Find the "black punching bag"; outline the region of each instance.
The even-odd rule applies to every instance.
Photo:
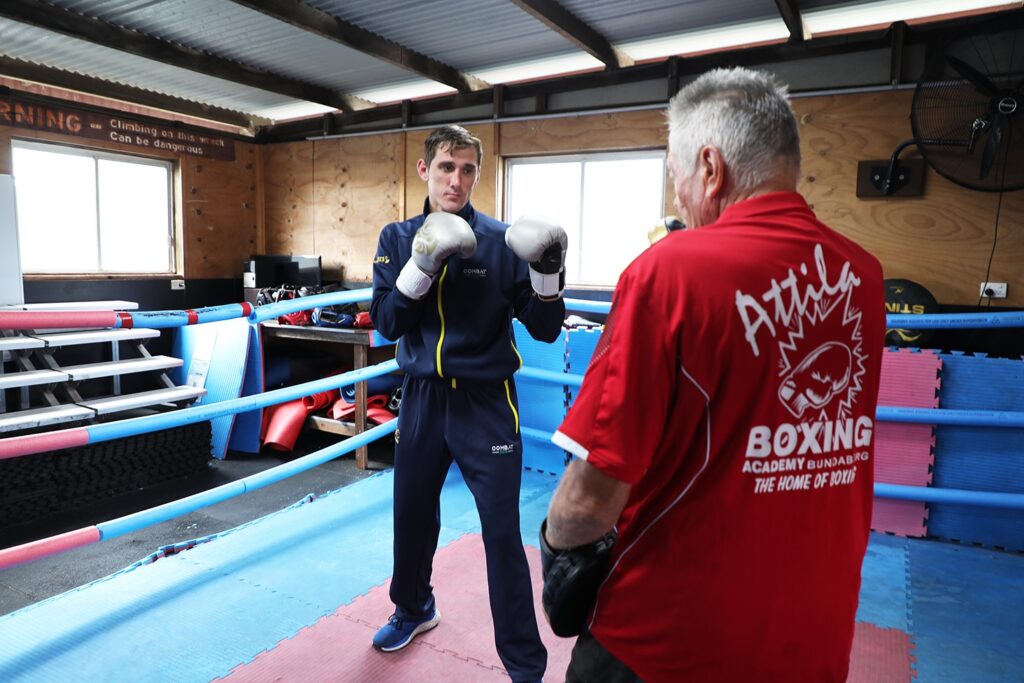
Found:
[[[885,279],[885,306],[887,314],[910,315],[933,314],[938,312],[938,304],[930,292],[920,284],[906,279]],[[901,347],[926,347],[932,339],[936,330],[897,329],[886,328],[886,345]]]

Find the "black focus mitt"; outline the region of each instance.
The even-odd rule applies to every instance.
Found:
[[[613,529],[593,543],[569,549],[557,550],[551,548],[545,537],[547,523],[545,518],[540,529],[540,542],[543,579],[542,604],[549,623],[554,633],[561,637],[578,636],[583,628],[587,615],[594,603],[597,591],[605,576],[611,551],[617,539],[617,531]]]

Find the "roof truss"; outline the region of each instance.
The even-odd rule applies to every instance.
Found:
[[[351,111],[372,106],[368,102],[308,83],[284,77],[178,45],[106,23],[97,19],[33,0],[4,0],[0,5],[0,16],[16,21],[181,68],[301,100],[319,103],[343,111]]]
[[[475,77],[368,31],[297,0],[231,0],[235,3],[260,12],[268,16],[351,48],[434,81],[440,82],[461,92],[485,89],[489,84]]]
[[[558,33],[605,64],[608,68],[621,68],[633,65],[633,60],[627,55],[616,48],[602,35],[554,0],[512,0],[515,4]]]

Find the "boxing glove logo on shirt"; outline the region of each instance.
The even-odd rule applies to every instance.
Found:
[[[736,291],[736,306],[752,355],[762,362],[777,363],[779,381],[775,394],[785,412],[765,407],[762,417],[750,428],[742,472],[753,475],[756,494],[847,486],[855,481],[857,464],[869,459],[874,417],[856,408],[867,357],[861,337],[861,312],[853,301],[861,280],[847,261],[838,268],[826,262],[823,246],[815,245],[812,258],[785,269],[782,280],[772,279],[759,294]]]
[[[826,342],[806,356],[784,379],[779,389],[778,394],[784,405],[794,417],[800,418],[808,408],[819,409],[825,406],[849,385],[852,367],[852,353],[846,345],[836,342]]]

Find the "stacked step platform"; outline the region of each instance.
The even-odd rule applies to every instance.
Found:
[[[182,365],[182,359],[151,354],[144,345],[161,334],[156,329],[102,329],[54,331],[0,330],[0,438],[89,425],[156,411],[172,410],[190,404],[207,394],[204,388],[175,385],[165,373]],[[210,423],[205,422],[78,447],[0,460],[0,528],[16,526],[89,505],[102,500],[187,476],[208,467],[210,456]],[[63,365],[61,356],[82,355],[85,345],[109,345],[109,352],[90,355],[110,360]],[[142,389],[121,393],[121,380],[130,374],[138,377],[130,383]],[[63,351],[78,346],[78,352]]]

